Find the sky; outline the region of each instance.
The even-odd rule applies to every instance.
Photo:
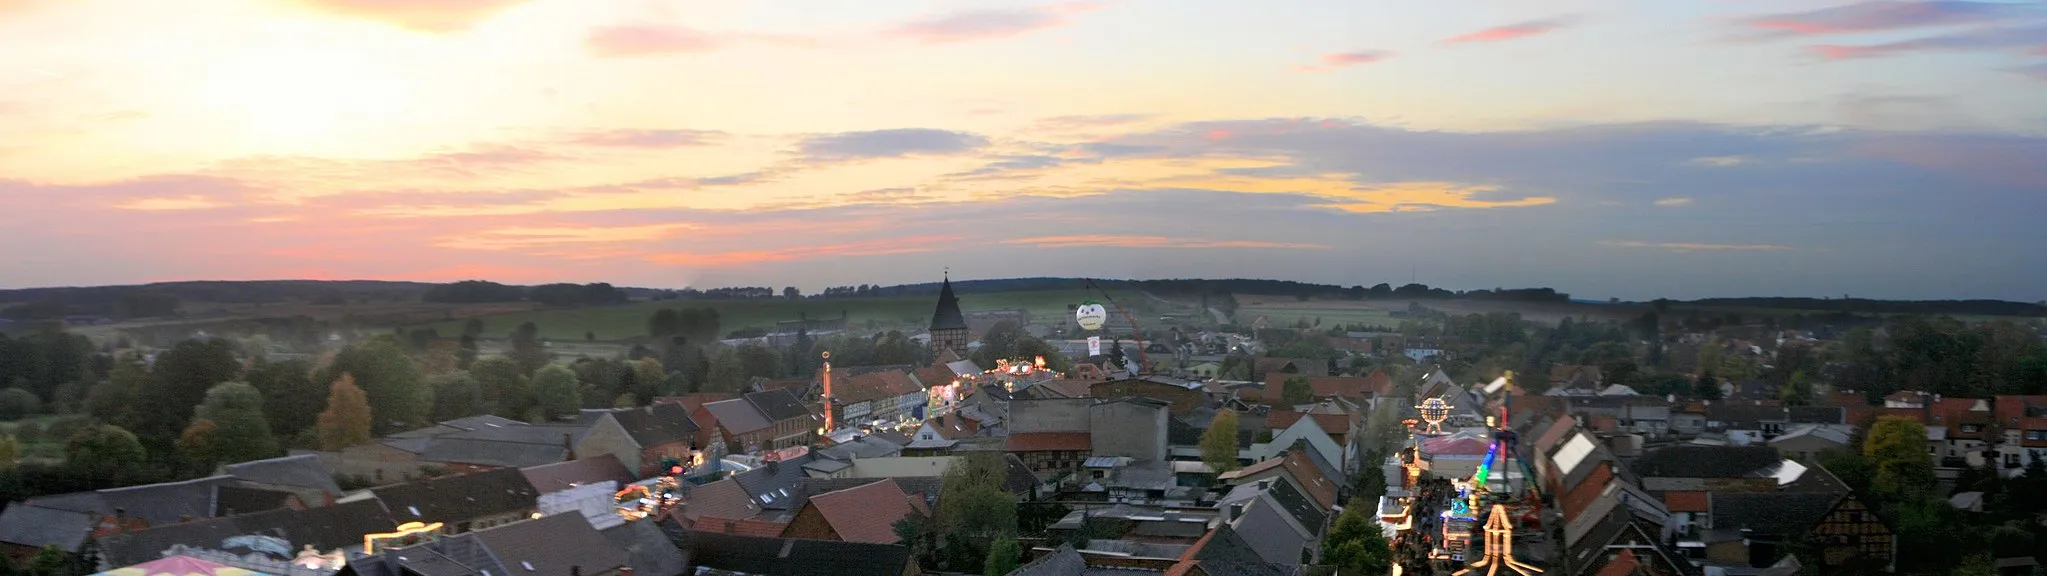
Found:
[[[1763,296],[2047,300],[2047,0],[1604,0],[1381,2],[1338,0],[0,0],[0,287],[265,279],[493,280],[510,283],[599,282],[645,287],[824,286],[929,282],[941,277],[1268,278],[1351,285],[1420,282],[1453,289],[1545,286],[1592,298]]]

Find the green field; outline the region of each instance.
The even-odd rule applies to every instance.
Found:
[[[937,296],[787,300],[783,299],[646,301],[617,306],[565,309],[549,309],[481,316],[487,338],[501,338],[525,322],[534,322],[545,339],[566,341],[583,340],[588,332],[601,341],[619,341],[645,335],[648,317],[661,308],[716,308],[720,315],[722,333],[747,328],[769,328],[779,321],[799,319],[799,314],[807,314],[812,318],[837,318],[843,311],[853,325],[864,327],[871,321],[877,328],[926,329],[935,309]],[[1024,309],[1036,323],[1060,322],[1068,313],[1066,307],[1090,299],[1103,300],[1097,292],[1084,290],[1057,290],[989,293],[959,293],[961,307],[964,312],[1004,309]],[[1155,302],[1134,291],[1111,291],[1115,300],[1137,314],[1150,314]],[[459,334],[466,320],[418,324],[415,328],[432,328],[444,336]]]
[[[1304,302],[1242,305],[1235,312],[1235,322],[1247,326],[1261,316],[1265,316],[1269,327],[1290,327],[1303,318],[1312,323],[1319,318],[1323,328],[1336,324],[1359,324],[1397,327],[1402,320],[1393,317],[1384,310],[1365,307],[1347,302]]]
[[[49,424],[63,418],[58,416],[46,415],[28,417],[18,421],[0,422],[0,434],[15,436],[20,442],[18,455],[21,459],[48,462],[59,462],[63,460],[65,443],[62,429],[51,433]],[[34,433],[23,434],[23,426],[35,427]]]

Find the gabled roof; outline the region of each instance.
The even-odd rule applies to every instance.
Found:
[[[1294,572],[1266,562],[1235,529],[1223,523],[1214,529],[1191,549],[1192,557],[1209,576],[1286,576]]]
[[[315,489],[331,494],[340,494],[342,490],[334,480],[332,471],[314,454],[295,455],[226,465],[224,469],[225,474],[247,481],[274,485]]]
[[[182,481],[49,496],[30,499],[24,504],[94,514],[111,515],[118,509],[151,525],[165,525],[181,521],[213,517],[216,511],[215,496],[217,487],[234,485],[237,481],[234,477],[223,475]]]
[[[683,404],[649,404],[644,407],[615,410],[608,413],[642,449],[667,444],[690,441],[699,429],[690,416],[690,412]]]
[[[1312,414],[1287,410],[1272,410],[1266,413],[1265,426],[1273,430],[1283,430],[1291,426],[1303,417],[1312,418],[1325,433],[1334,434],[1346,434],[1350,432],[1351,418],[1349,414],[1316,413]]]
[[[768,463],[749,471],[734,475],[730,479],[736,481],[746,494],[750,496],[757,507],[774,503],[774,501],[788,496],[788,491],[794,488],[798,482],[807,476],[804,470],[804,466],[821,459],[816,452],[807,452],[799,456],[775,463]]]
[[[738,519],[752,518],[760,513],[760,507],[735,478],[728,478],[689,488],[683,499],[682,517],[692,520],[705,516]]]
[[[1760,470],[1771,469],[1781,461],[1775,448],[1765,445],[1727,446],[1675,445],[1654,450],[1644,454],[1633,463],[1632,470],[1641,477],[1687,478],[1744,478]]]
[[[426,479],[371,489],[373,493],[399,522],[452,522],[500,514],[530,510],[536,507],[539,493],[518,468],[501,468],[479,472]]]
[[[1292,484],[1284,482],[1273,482],[1266,493],[1290,515],[1299,521],[1302,525],[1312,532],[1320,529],[1327,520],[1328,509],[1320,507],[1313,499],[1295,488]]]
[[[1278,398],[1286,380],[1293,378],[1303,378],[1307,380],[1316,398],[1339,397],[1357,399],[1367,399],[1379,397],[1390,391],[1390,380],[1381,375],[1381,379],[1374,379],[1370,377],[1327,376],[1270,372],[1264,376],[1265,394],[1274,398]]]
[[[649,522],[627,522],[600,531],[604,538],[614,546],[626,552],[630,563],[636,574],[654,575],[659,574],[677,575],[684,574],[685,559],[683,554],[660,528],[661,523]]]
[[[812,413],[796,395],[787,389],[774,389],[745,395],[745,399],[752,403],[758,411],[770,420],[775,422],[814,417]]]
[[[811,496],[806,508],[817,510],[841,541],[881,544],[893,544],[900,541],[892,526],[903,517],[918,514],[893,478],[880,481],[856,487]]]
[[[528,481],[542,494],[569,489],[576,486],[606,481],[614,481],[621,487],[634,481],[635,477],[615,455],[602,454],[598,456],[520,469]]]
[[[1762,492],[1758,493],[1713,493],[1709,495],[1709,516],[1715,529],[1736,530],[1747,529],[1757,537],[1784,537],[1807,532],[1831,511],[1844,496],[1838,493],[1818,492]]]
[[[560,462],[567,459],[570,448],[560,443],[526,443],[460,438],[443,437],[432,439],[418,455],[419,461],[514,468],[536,466]]]
[[[939,296],[930,327],[933,331],[953,329],[964,330],[968,328],[965,318],[961,311],[958,299],[947,277],[942,284]]]
[[[922,392],[923,388],[910,378],[909,374],[903,370],[891,369],[870,372],[835,381],[832,400],[837,404],[846,405],[888,398],[893,398]]]
[[[103,556],[114,565],[130,565],[162,557],[164,551],[175,545],[184,545],[204,549],[220,549],[228,538],[250,535],[278,537],[289,542],[294,552],[309,544],[322,552],[359,545],[363,534],[388,532],[398,526],[382,504],[373,498],[302,510],[282,509],[154,527],[102,537],[99,541]],[[223,551],[247,553],[252,551],[231,549]]]
[[[612,544],[579,514],[558,514],[497,526],[474,532],[470,536],[484,544],[510,574],[570,574],[573,568],[579,568],[583,574],[605,573],[628,565],[630,559],[625,551]]]
[[[743,398],[726,400],[706,403],[702,406],[717,420],[717,425],[731,434],[738,435],[753,432],[772,427],[775,423],[750,402]]]

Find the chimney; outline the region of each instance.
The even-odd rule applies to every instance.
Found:
[[[1240,503],[1230,504],[1228,511],[1228,518],[1225,520],[1233,521],[1241,516],[1244,508],[1243,504]]]
[[[628,566],[623,566],[618,569],[618,576],[634,576],[635,571],[632,567]]]
[[[570,576],[581,576],[581,570],[579,565],[572,565],[570,568]]]
[[[576,458],[573,442],[573,438],[571,433],[564,433],[562,436],[562,445],[568,460],[575,460]]]

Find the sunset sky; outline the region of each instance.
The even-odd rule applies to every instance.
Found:
[[[0,287],[277,278],[607,282],[644,287],[883,284],[1022,276],[1273,278],[1352,285],[1417,281],[1454,289],[1547,286],[1587,297],[1829,296],[2043,300],[2047,285],[2047,1],[1635,0],[1098,0],[0,0]]]

